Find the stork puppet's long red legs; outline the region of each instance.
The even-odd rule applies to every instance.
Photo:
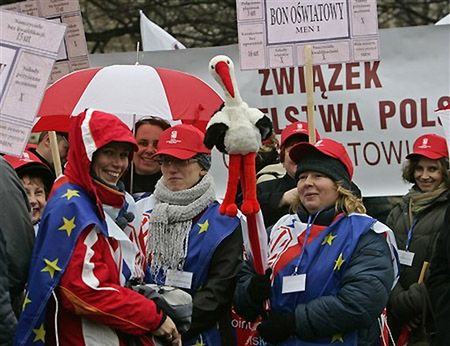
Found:
[[[220,208],[221,213],[231,216],[235,216],[237,213],[237,206],[235,202],[235,198],[237,193],[237,189],[240,179],[242,183],[241,185],[243,193],[243,201],[241,207],[241,211],[246,215],[253,214],[259,211],[260,209],[256,194],[256,178],[255,165],[256,153],[252,152],[245,155],[239,155],[231,154],[229,161],[229,173],[226,193]],[[240,172],[244,173],[242,176]]]

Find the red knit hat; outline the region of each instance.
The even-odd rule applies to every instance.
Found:
[[[200,153],[210,154],[210,150],[203,144],[204,134],[197,128],[191,125],[183,124],[176,125],[162,132],[159,138],[157,152],[151,157],[155,157],[161,155],[168,155],[183,160],[189,159]]]
[[[417,138],[414,144],[413,148],[413,152],[406,156],[406,159],[417,158],[417,156],[423,156],[430,159],[436,160],[444,157],[448,157],[448,150],[446,140],[444,137],[434,134],[426,134]]]
[[[281,133],[281,145],[283,145],[287,139],[295,135],[305,135],[303,136],[309,137],[308,129],[308,125],[307,122],[301,121],[297,121],[285,127]],[[316,140],[319,140],[320,138],[318,131],[315,129]]]

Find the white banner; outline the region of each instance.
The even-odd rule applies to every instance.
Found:
[[[46,87],[66,29],[66,25],[55,23],[39,18],[8,11],[0,10],[1,25],[0,54],[0,152],[17,156],[21,155],[29,137],[32,125]]]
[[[450,101],[450,65],[449,42],[450,26],[423,26],[380,30],[381,62],[369,62],[323,65],[314,69],[315,90],[316,126],[322,137],[329,137],[344,143],[355,166],[354,180],[366,196],[403,195],[409,187],[401,180],[401,167],[416,138],[425,133],[435,133],[443,135],[443,129],[438,123],[434,109],[445,107]],[[190,49],[166,52],[143,53],[140,62],[162,67],[173,68],[194,74],[206,81],[220,93],[223,92],[209,74],[208,62],[216,54],[225,54],[232,58],[236,66],[236,77],[242,98],[252,107],[260,108],[270,116],[278,134],[288,123],[306,119],[306,96],[304,84],[304,73],[302,67],[281,68],[250,71],[239,71],[238,45],[220,47]],[[90,55],[90,61],[95,66],[103,66],[120,63],[131,64],[135,63],[135,52],[122,54]],[[219,171],[215,182],[225,184],[225,172]],[[217,156],[213,162],[222,162]]]

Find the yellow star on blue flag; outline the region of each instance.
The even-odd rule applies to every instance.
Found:
[[[47,259],[44,258],[44,263],[45,261],[46,265],[41,271],[42,272],[49,272],[49,273],[52,279],[54,277],[55,271],[61,271],[61,269],[57,264],[59,260],[58,258],[53,261],[51,261]]]
[[[197,340],[192,346],[205,346],[205,345],[201,340]]]
[[[332,336],[332,338],[331,343],[340,342],[340,343],[344,343],[343,337],[342,333],[339,333]]]
[[[343,255],[341,252],[339,256],[335,261],[335,265],[333,269],[334,270],[340,270],[340,269],[342,265],[345,261],[344,257],[343,259]]]
[[[25,297],[24,300],[22,307],[22,311],[25,310],[26,305],[32,302],[31,301],[28,297],[29,296],[29,292],[27,292]]]
[[[73,197],[80,197],[79,192],[78,190],[71,189],[67,189],[66,193],[60,197],[66,197],[68,201],[69,200]]]
[[[332,234],[333,233],[331,233],[327,235],[322,242],[321,245],[323,245],[327,244],[331,246],[333,241],[337,236]]]
[[[198,225],[200,229],[198,233],[199,234],[203,233],[207,231],[209,227],[209,223],[207,219],[204,223],[200,223],[196,224]]]
[[[68,236],[70,237],[72,230],[76,227],[75,222],[75,217],[68,219],[64,217],[63,218],[63,225],[58,228],[58,230],[61,230],[66,231]]]
[[[35,335],[33,342],[41,341],[41,342],[45,343],[45,336],[46,332],[42,323],[38,329],[33,329],[33,332]]]

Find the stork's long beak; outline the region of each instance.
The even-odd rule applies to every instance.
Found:
[[[228,64],[223,61],[219,61],[215,66],[216,73],[217,73],[223,82],[224,85],[227,90],[232,97],[234,98],[234,94],[235,95],[233,86],[230,74],[230,72]]]

